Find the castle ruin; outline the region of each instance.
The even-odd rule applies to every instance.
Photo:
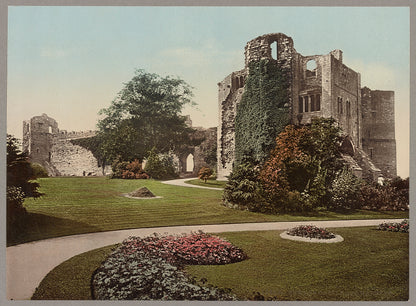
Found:
[[[292,124],[304,124],[309,123],[313,117],[334,117],[344,132],[344,141],[342,145],[343,158],[357,176],[376,181],[381,177],[391,178],[396,176],[396,153],[394,107],[394,91],[372,90],[366,87],[362,88],[360,74],[343,64],[343,54],[341,50],[335,50],[325,55],[315,55],[303,56],[295,50],[292,38],[280,33],[273,33],[260,36],[248,42],[245,48],[245,68],[239,71],[233,72],[218,84],[219,122],[217,143],[217,179],[225,179],[231,173],[235,157],[235,119],[239,103],[244,93],[244,84],[249,72],[249,62],[265,59],[273,61],[278,65],[287,70],[290,84],[289,88],[288,107]]]
[[[111,167],[107,165],[100,165],[90,150],[78,145],[73,144],[71,140],[93,137],[97,133],[94,131],[70,132],[59,130],[57,121],[42,113],[42,115],[33,117],[29,120],[23,122],[23,136],[22,149],[28,156],[31,162],[40,164],[45,168],[50,176],[97,176],[106,175],[111,173]],[[217,128],[208,128],[196,127],[192,138],[200,140],[200,144],[196,146],[186,146],[179,152],[175,152],[173,157],[177,162],[177,172],[183,175],[196,176],[200,168],[208,165],[204,158],[213,148],[214,150],[217,143]],[[189,116],[187,118],[187,124],[192,127],[192,122]],[[193,163],[188,163],[190,159]]]

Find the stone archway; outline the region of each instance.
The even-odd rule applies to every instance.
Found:
[[[191,153],[189,153],[186,159],[186,169],[185,167],[186,172],[194,172],[195,163],[194,162],[194,155]]]

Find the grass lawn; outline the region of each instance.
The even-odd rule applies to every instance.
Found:
[[[153,180],[132,180],[110,179],[103,177],[62,177],[39,179],[40,189],[46,195],[37,199],[26,198],[24,205],[30,214],[25,222],[25,230],[19,235],[8,241],[6,245],[11,245],[48,238],[85,233],[144,227],[153,227],[183,225],[283,221],[360,219],[389,218],[408,218],[408,212],[385,212],[357,211],[346,214],[325,211],[306,214],[294,214],[270,215],[230,209],[221,205],[222,190],[213,190],[182,187],[169,185]],[[123,197],[122,194],[130,192],[145,185],[157,196],[163,196],[159,199],[134,199]]]
[[[206,184],[203,180],[197,179],[191,179],[193,180],[186,181],[184,182],[189,184],[196,185],[205,187],[224,188],[227,182],[226,181],[222,181],[212,180],[210,179],[206,181]]]
[[[216,266],[187,266],[186,271],[197,279],[206,278],[208,283],[224,288],[229,288],[242,300],[246,300],[253,296],[253,292],[258,292],[267,298],[275,297],[279,300],[374,301],[391,300],[408,300],[409,272],[408,234],[382,231],[378,231],[371,227],[361,227],[359,228],[336,228],[331,231],[342,236],[345,240],[341,243],[327,244],[300,242],[281,239],[279,235],[280,231],[267,231],[224,233],[220,235],[241,248],[248,254],[248,259],[242,262]],[[51,271],[41,283],[34,295],[33,299],[91,299],[89,288],[90,279],[94,270],[111,250],[111,246],[78,255],[63,263]]]

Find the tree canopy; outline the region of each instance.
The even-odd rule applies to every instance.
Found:
[[[123,88],[118,94],[109,107],[101,110],[99,115],[105,115],[98,123],[99,132],[97,136],[99,140],[101,153],[106,161],[112,161],[117,158],[124,160],[143,159],[152,148],[161,153],[169,152],[190,144],[190,134],[195,131],[186,125],[186,117],[180,114],[185,105],[195,105],[192,99],[193,95],[191,86],[181,79],[168,76],[164,77],[152,73],[148,73],[143,70],[136,70],[134,76],[129,82],[125,83]]]

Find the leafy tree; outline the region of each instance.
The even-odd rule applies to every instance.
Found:
[[[349,170],[345,168],[338,173],[336,177],[332,182],[330,189],[331,199],[328,203],[328,208],[341,209],[349,209],[360,208],[360,190],[362,182]]]
[[[198,177],[199,179],[204,180],[205,184],[207,180],[213,173],[212,169],[211,169],[207,167],[203,167],[199,170]]]
[[[143,70],[136,70],[134,76],[129,82],[125,83],[123,88],[108,108],[102,109],[99,113],[105,117],[98,122],[99,131],[98,136],[101,142],[100,149],[105,159],[110,160],[120,157],[124,160],[132,160],[136,158],[141,161],[153,147],[159,152],[164,153],[186,146],[190,141],[190,134],[195,131],[186,125],[186,117],[180,114],[184,106],[188,104],[193,105],[191,87],[184,81],[178,78],[166,77],[161,77],[156,74],[147,73]]]
[[[42,194],[38,191],[39,185],[38,183],[33,181],[37,178],[35,174],[31,164],[28,160],[26,154],[22,153],[19,148],[19,141],[14,136],[7,134],[7,153],[6,157],[7,161],[7,186],[9,187],[13,186],[16,187],[20,187],[25,197],[40,197]]]

